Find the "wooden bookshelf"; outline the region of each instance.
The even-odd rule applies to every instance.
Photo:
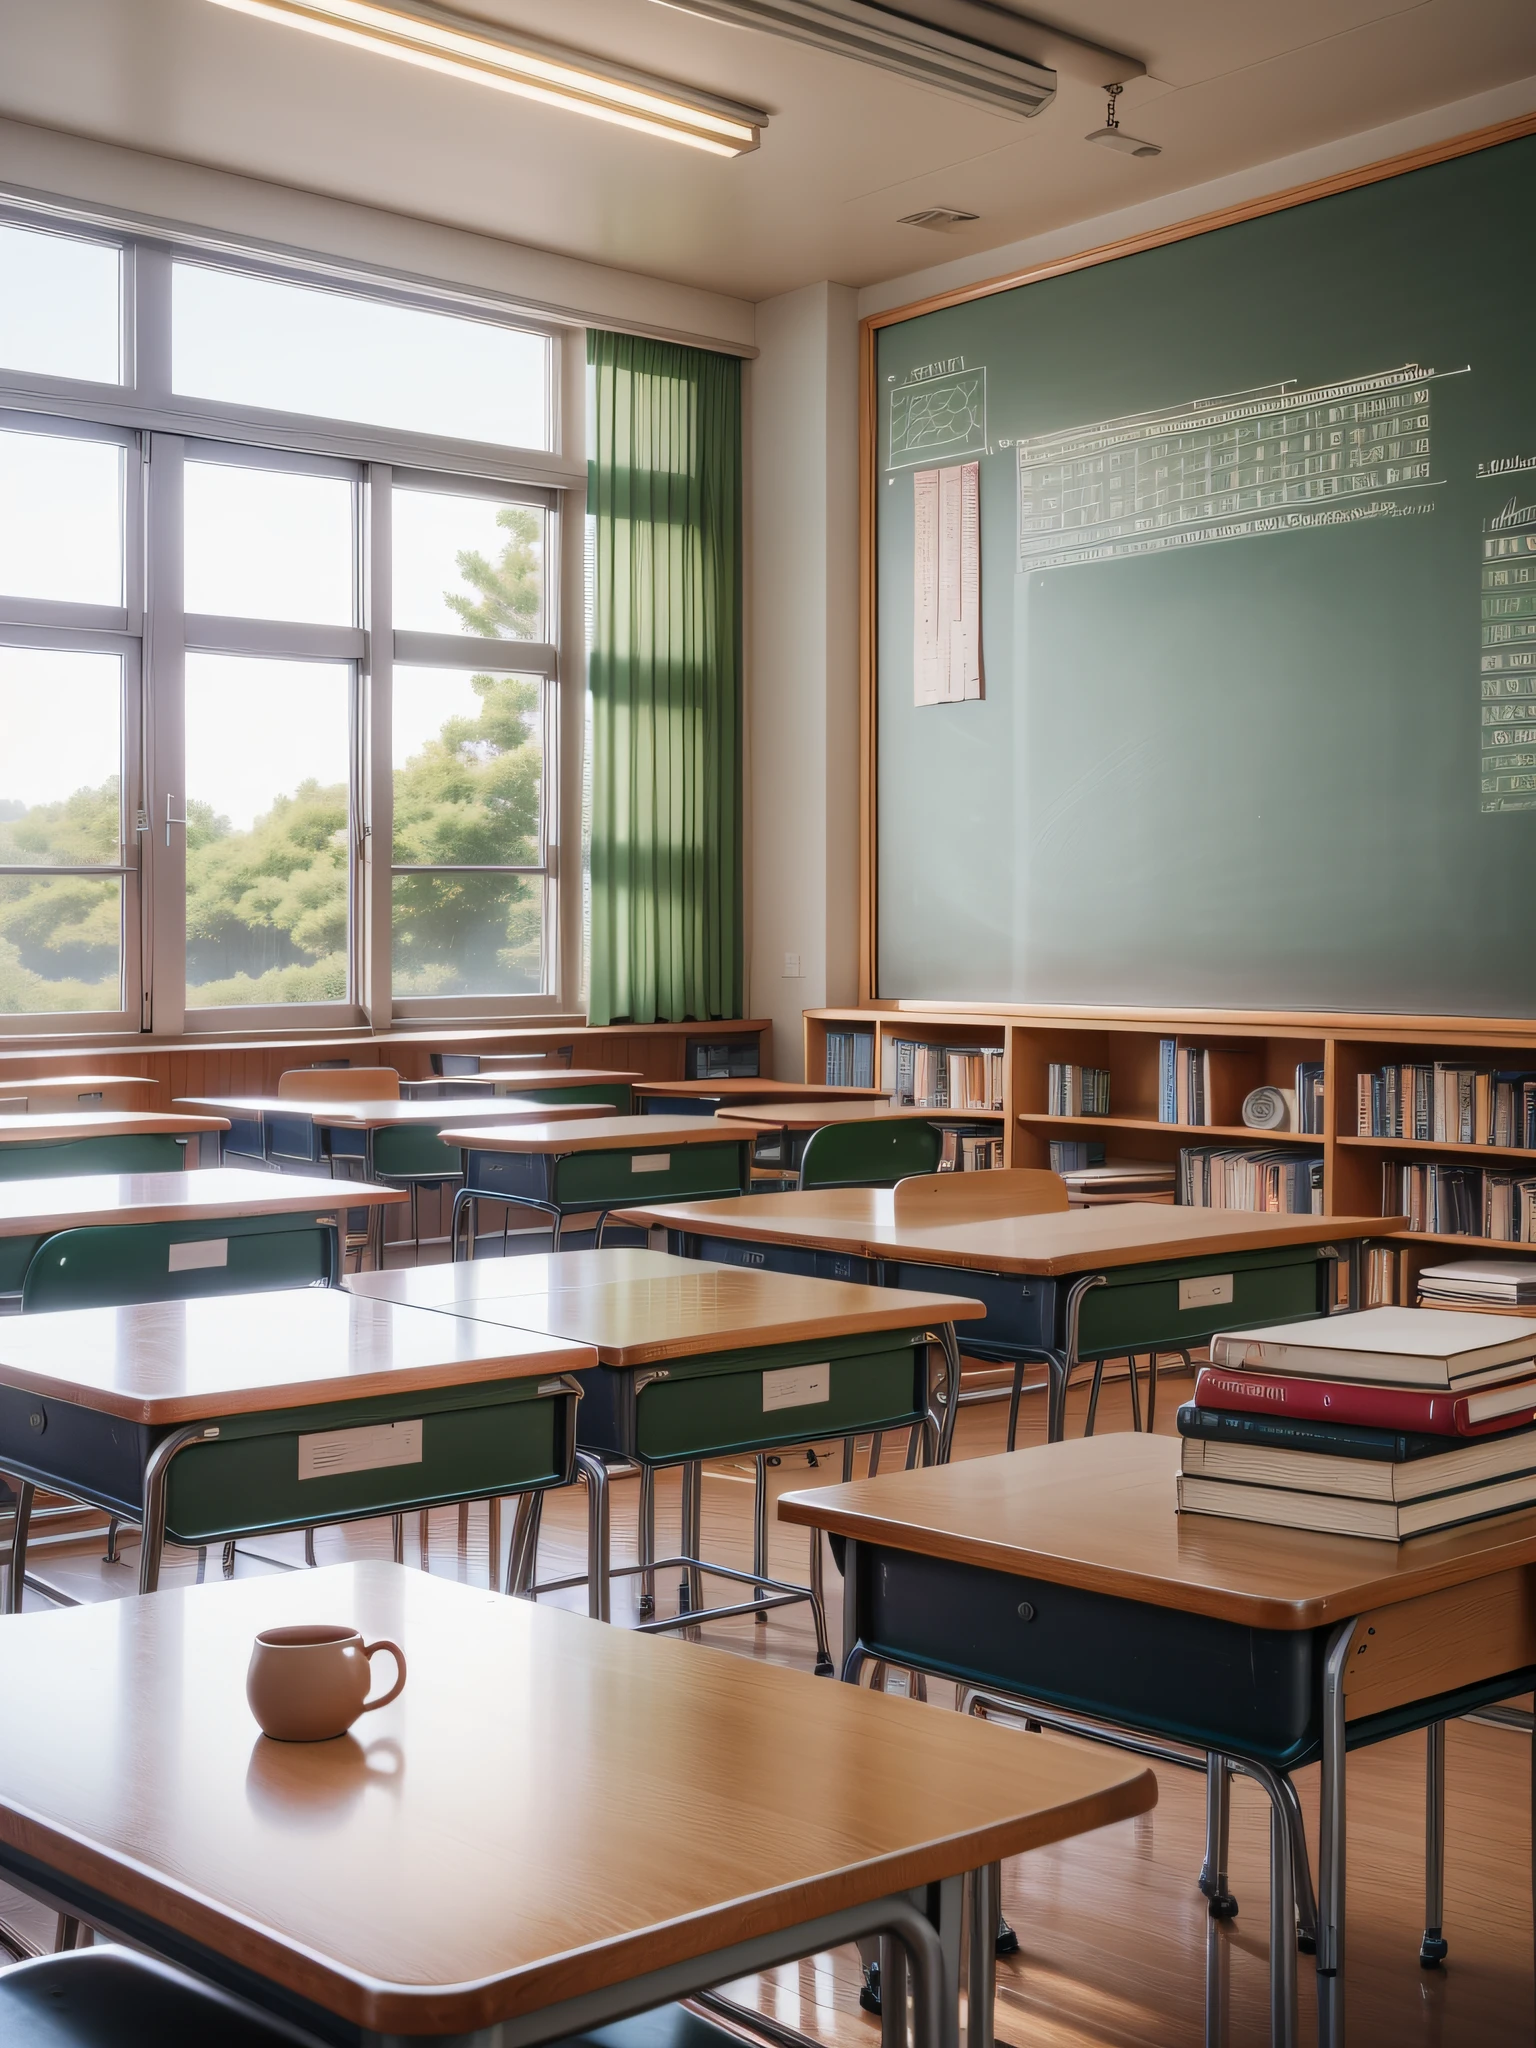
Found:
[[[1004,1049],[1005,1165],[1048,1166],[1050,1140],[1057,1135],[1099,1139],[1112,1157],[1171,1163],[1186,1145],[1229,1144],[1319,1149],[1324,1159],[1324,1208],[1332,1214],[1381,1214],[1383,1163],[1430,1158],[1508,1169],[1528,1162],[1536,1174],[1536,1149],[1364,1136],[1357,1132],[1358,1077],[1388,1064],[1447,1062],[1536,1072],[1536,1020],[1324,1015],[1307,1013],[1153,1012],[996,1005],[877,1003],[868,1006],[807,1011],[804,1019],[806,1078],[822,1077],[827,1029],[864,1029],[875,1035],[876,1077],[881,1076],[884,1048],[895,1038]],[[1190,1127],[1158,1121],[1158,1044],[1165,1036],[1230,1055],[1226,1071],[1249,1088],[1265,1084],[1294,1088],[1297,1065],[1320,1061],[1324,1071],[1323,1131],[1258,1131],[1234,1122]],[[1109,1070],[1111,1115],[1064,1117],[1047,1112],[1047,1069],[1057,1061]],[[1419,1267],[1451,1255],[1536,1257],[1536,1245],[1446,1234],[1411,1233],[1395,1241],[1408,1252],[1406,1285],[1412,1300]]]

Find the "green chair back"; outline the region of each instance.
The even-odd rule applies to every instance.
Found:
[[[801,1189],[828,1187],[889,1187],[909,1175],[936,1172],[942,1153],[942,1136],[933,1125],[921,1120],[892,1118],[826,1125],[812,1134],[804,1149],[798,1183]]]
[[[90,1136],[45,1142],[0,1145],[0,1179],[26,1179],[42,1177],[179,1171],[185,1167],[188,1144],[168,1132]]]
[[[266,1226],[252,1230],[236,1220],[196,1228],[167,1224],[88,1226],[57,1232],[43,1241],[30,1261],[22,1286],[22,1312],[118,1305],[338,1283],[340,1263],[335,1226],[299,1217],[249,1219]],[[172,1271],[172,1247],[222,1243],[222,1264],[182,1264]]]

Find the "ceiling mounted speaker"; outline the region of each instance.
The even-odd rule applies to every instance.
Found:
[[[1142,75],[1145,67],[1135,59],[1040,24],[985,0],[915,0],[912,9],[901,11],[866,0],[662,0],[687,12],[785,37],[829,53],[897,73],[915,84],[980,103],[994,112],[1017,118],[1037,116],[1056,96],[1058,66],[1102,84]]]

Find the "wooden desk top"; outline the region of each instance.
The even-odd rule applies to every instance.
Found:
[[[720,1117],[767,1129],[811,1131],[833,1124],[891,1120],[933,1120],[963,1116],[987,1117],[997,1112],[952,1112],[893,1105],[886,1096],[871,1098],[866,1094],[855,1100],[808,1099],[802,1090],[792,1100],[725,1103],[717,1113]]]
[[[646,1097],[718,1100],[740,1104],[786,1102],[888,1101],[888,1096],[878,1089],[826,1084],[811,1084],[763,1078],[731,1077],[712,1080],[636,1081],[634,1093]]]
[[[1536,1561],[1536,1511],[1527,1510],[1395,1545],[1176,1513],[1175,1482],[1180,1460],[1180,1439],[1126,1433],[1034,1447],[1028,1450],[780,1496],[780,1518],[870,1542],[1264,1628],[1308,1629]]]
[[[0,1181],[0,1239],[92,1225],[147,1224],[296,1213],[313,1213],[407,1201],[409,1192],[369,1183],[223,1167],[186,1172],[170,1171],[133,1175],[54,1176]]]
[[[514,1325],[433,1314],[328,1288],[305,1288],[0,1318],[0,1384],[153,1425],[411,1391],[573,1371],[596,1364],[592,1350]]]
[[[223,1114],[193,1114],[174,1111],[101,1110],[0,1116],[0,1145],[65,1141],[96,1136],[187,1134],[228,1128]]]
[[[416,1101],[392,1099],[325,1102],[273,1097],[232,1097],[186,1099],[188,1104],[212,1110],[225,1117],[257,1118],[290,1117],[333,1127],[361,1129],[436,1127],[469,1113],[492,1124],[589,1118],[601,1114],[605,1105],[584,1103],[546,1104],[509,1097],[477,1102],[467,1112],[461,1100]]]
[[[343,1286],[356,1293],[418,1307],[438,1309],[464,1303],[529,1294],[537,1295],[639,1280],[663,1279],[676,1272],[679,1262],[665,1253],[630,1247],[609,1247],[553,1253],[521,1254],[345,1275]]]
[[[967,1320],[986,1313],[980,1302],[938,1294],[883,1288],[651,1255],[665,1261],[665,1270],[594,1266],[583,1269],[584,1282],[568,1286],[559,1283],[558,1262],[577,1256],[599,1263],[626,1256],[622,1252],[602,1251],[486,1262],[486,1270],[499,1266],[555,1269],[542,1288],[538,1271],[512,1276],[499,1292],[459,1282],[457,1274],[473,1275],[483,1263],[419,1268],[366,1276],[374,1299],[410,1303],[454,1316],[550,1333],[593,1346],[604,1364],[625,1369],[701,1353],[919,1328],[928,1323]]]
[[[139,1076],[115,1074],[77,1074],[65,1071],[58,1074],[31,1076],[12,1076],[7,1074],[0,1078],[0,1094],[19,1093],[34,1095],[45,1091],[56,1094],[114,1089],[155,1091],[161,1084],[156,1079]]]
[[[604,1114],[575,1123],[524,1123],[513,1129],[494,1129],[478,1105],[462,1112],[460,1121],[442,1132],[445,1142],[469,1149],[563,1155],[580,1151],[607,1150],[663,1151],[687,1144],[744,1142],[749,1134],[744,1129],[723,1126],[715,1117]],[[544,1113],[548,1106],[535,1106],[536,1113]]]
[[[495,1055],[486,1055],[482,1059],[479,1077],[499,1083],[521,1081],[539,1089],[580,1087],[601,1084],[635,1084],[644,1078],[637,1071],[554,1067],[546,1069],[515,1061],[500,1066]]]
[[[1313,1244],[1389,1235],[1406,1227],[1404,1217],[1320,1217],[1210,1210],[1137,1202],[1029,1215],[987,1213],[985,1195],[969,1213],[931,1206],[919,1214],[896,1203],[893,1190],[812,1190],[694,1203],[661,1203],[633,1212],[615,1211],[615,1219],[689,1232],[840,1250],[862,1255],[982,1270],[1057,1275],[1193,1256],[1215,1256],[1287,1244]]]
[[[1157,1798],[1154,1774],[1129,1756],[953,1715],[726,1652],[639,1634],[387,1563],[369,1561],[14,1617],[6,1621],[7,1683],[0,1691],[0,1842],[360,2027],[388,2034],[458,2034],[1000,1860],[1151,1809]],[[262,1627],[339,1620],[403,1645],[410,1671],[402,1696],[335,1742],[284,1745],[260,1737],[243,1692],[253,1636]]]

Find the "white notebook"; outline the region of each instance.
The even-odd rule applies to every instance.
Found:
[[[1354,1313],[1215,1336],[1210,1345],[1211,1364],[1233,1370],[1444,1389],[1491,1383],[1514,1376],[1511,1367],[1527,1367],[1536,1355],[1536,1319],[1383,1306]]]

